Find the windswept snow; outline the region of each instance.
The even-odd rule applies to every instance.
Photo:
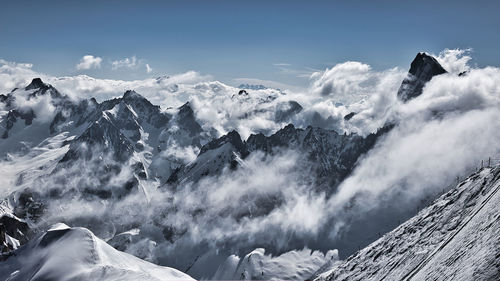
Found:
[[[25,280],[51,280],[56,281],[61,280],[128,280],[132,281],[147,280],[193,280],[190,276],[172,268],[158,266],[117,250],[98,238],[86,228],[71,228],[63,224],[58,224],[51,228],[47,232],[20,248],[4,261],[0,263],[0,276],[6,277],[8,281]]]
[[[335,250],[331,250],[324,254],[318,251],[314,251],[307,249],[291,251],[275,257],[265,254],[265,249],[261,248],[257,248],[242,259],[235,255],[229,256],[223,264],[218,269],[212,279],[215,280],[305,280],[321,267],[323,264],[338,261],[338,252]]]
[[[456,187],[436,200],[432,205],[418,213],[416,216],[341,263],[334,266],[327,271],[319,275],[316,280],[465,280],[500,280],[500,191],[500,165],[490,168],[485,168],[467,178]]]

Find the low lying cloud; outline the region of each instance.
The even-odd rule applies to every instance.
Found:
[[[81,58],[79,63],[76,65],[76,69],[79,70],[88,70],[94,68],[100,68],[101,66],[102,58],[100,57],[96,57],[92,55],[86,55]]]
[[[196,184],[188,183],[173,190],[158,187],[154,184],[141,184],[140,188],[123,197],[123,186],[133,175],[131,169],[114,162],[111,158],[94,148],[95,154],[90,160],[78,161],[37,183],[37,193],[57,195],[47,200],[46,211],[42,225],[49,225],[57,221],[88,227],[101,238],[108,239],[121,232],[138,227],[142,237],[126,250],[151,261],[184,269],[199,256],[216,258],[220,263],[231,253],[245,254],[257,245],[265,246],[272,254],[295,248],[304,248],[303,242],[312,239],[326,222],[323,210],[325,200],[323,196],[312,193],[304,182],[308,174],[304,168],[296,165],[301,156],[291,151],[285,151],[273,157],[258,153],[253,154],[243,162],[241,168],[235,171],[225,170],[220,176],[208,177]],[[154,246],[144,257],[137,251],[136,243],[144,244],[145,240],[154,241]],[[110,198],[98,200],[92,196],[105,192],[117,193]],[[103,169],[111,169],[113,180],[101,173]],[[213,275],[217,267],[213,267],[205,272]],[[75,190],[80,190],[84,196],[75,196]]]

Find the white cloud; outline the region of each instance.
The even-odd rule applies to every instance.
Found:
[[[153,70],[150,66],[149,64],[144,65],[146,66],[146,71],[147,73],[151,73]]]
[[[368,97],[372,95],[377,94],[382,90],[387,91],[393,91],[399,87],[400,83],[404,77],[404,71],[395,68],[379,72],[373,70],[369,65],[353,61],[338,64],[331,68],[324,71],[315,72],[309,77],[312,81],[310,91],[314,94],[322,96],[331,96],[331,98],[343,103],[352,103]]]
[[[47,77],[44,75],[42,75],[32,70],[33,65],[28,63],[20,63],[10,62],[0,58],[0,94],[4,94],[11,91],[15,88],[19,88],[26,87],[29,83],[34,77]]]
[[[116,60],[112,62],[112,69],[114,70],[122,68],[126,68],[131,69],[137,67],[139,62],[135,55],[129,58],[128,57],[120,60]]]
[[[449,72],[456,74],[466,71],[470,70],[469,61],[473,58],[469,55],[472,51],[472,48],[467,49],[446,49],[439,53],[438,57],[434,55],[438,61],[443,67],[443,68]]]
[[[93,68],[100,68],[101,66],[102,58],[100,57],[95,57],[92,55],[86,55],[81,58],[79,63],[76,65],[76,69],[79,70],[87,70]]]

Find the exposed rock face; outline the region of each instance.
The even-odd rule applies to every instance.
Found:
[[[227,167],[234,169],[238,166],[238,159],[247,157],[249,153],[239,134],[235,131],[232,131],[227,134],[217,139],[213,140],[201,147],[200,152],[195,161],[180,167],[168,178],[168,183],[172,184],[189,181],[197,181],[205,176],[212,175],[218,175]]]
[[[405,102],[418,96],[422,94],[423,88],[426,82],[430,81],[434,76],[442,74],[447,72],[439,63],[435,58],[425,53],[421,52],[420,51],[412,62],[409,72],[407,76],[403,81],[398,91],[397,95],[399,99]]]
[[[57,91],[54,87],[49,84],[44,83],[40,78],[34,78],[32,81],[25,89],[27,91],[33,90],[33,92],[29,94],[28,98],[34,98],[38,96],[42,96],[48,94],[54,99],[58,99],[63,98],[63,95]]]
[[[356,134],[346,135],[339,134],[335,131],[310,126],[305,129],[297,128],[290,124],[274,134],[267,136],[260,134],[253,134],[245,141],[241,140],[240,135],[235,131],[230,132],[226,135],[212,141],[202,147],[196,160],[174,172],[169,180],[171,184],[189,180],[197,181],[202,177],[208,175],[218,175],[225,167],[236,168],[238,164],[238,159],[243,159],[253,152],[259,151],[269,154],[274,154],[286,149],[290,149],[306,156],[307,163],[302,164],[310,166],[315,174],[318,185],[326,184],[335,186],[351,172],[360,156],[372,148],[378,138],[390,130],[393,126],[387,126],[381,129],[377,133],[362,137]]]
[[[348,114],[343,117],[345,121],[348,121],[353,118],[356,114],[355,112],[352,112]]]
[[[25,126],[31,125],[33,120],[36,116],[32,109],[25,112],[18,110],[10,110],[7,115],[5,119],[5,124],[3,130],[2,138],[6,139],[7,138],[9,137],[9,133],[10,131],[18,120],[19,119],[23,120]]]
[[[0,261],[12,254],[12,251],[16,249],[21,245],[27,242],[31,233],[28,225],[25,220],[21,219],[14,214],[11,209],[7,207],[6,201],[0,202]]]
[[[200,125],[196,120],[194,113],[189,103],[190,102],[187,102],[179,108],[178,116],[177,121],[178,125],[183,128],[187,131],[190,137],[194,137],[202,133],[203,131],[202,127]]]
[[[272,135],[268,137],[261,134],[251,135],[246,142],[247,149],[251,152],[259,150],[268,153],[275,153],[282,149],[292,149],[307,157],[308,165],[312,165],[318,185],[325,183],[331,186],[335,186],[347,176],[353,169],[359,157],[373,147],[378,138],[390,130],[392,126],[387,126],[381,129],[376,133],[364,137],[354,134],[338,134],[336,131],[310,126],[305,129],[296,128],[292,125],[289,125]]]

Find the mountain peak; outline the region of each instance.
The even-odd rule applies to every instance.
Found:
[[[137,98],[141,99],[145,99],[144,97],[135,91],[133,90],[128,90],[124,93],[123,98],[124,100],[131,99],[137,99]]]
[[[48,85],[44,83],[41,79],[42,78],[34,78],[31,82],[25,89],[28,90],[44,88],[48,88]]]
[[[415,75],[419,77],[424,78],[423,76],[428,77],[428,81],[429,79],[436,75],[442,74],[447,72],[439,63],[433,56],[431,56],[424,52],[419,52],[414,59],[411,64],[409,72],[410,74]]]
[[[196,120],[196,118],[193,110],[191,107],[189,102],[187,102],[180,107],[179,106],[179,111],[177,116],[177,120],[178,124],[189,132],[193,136],[198,134],[202,132],[203,130],[199,123]]]
[[[229,143],[235,147],[237,151],[239,151],[242,155],[246,156],[247,152],[245,148],[245,146],[239,134],[236,130],[232,130],[225,135],[217,139],[215,139],[211,141],[205,145],[200,149],[200,155],[210,150],[216,149],[226,143]]]
[[[34,90],[33,92],[29,94],[28,99],[30,98],[34,98],[34,97],[46,95],[47,93],[54,99],[59,99],[67,96],[63,95],[56,90],[52,85],[45,83],[40,79],[42,78],[34,78],[31,82],[25,89],[26,90]]]
[[[422,94],[423,88],[426,82],[430,81],[433,77],[447,72],[439,63],[435,58],[431,56],[424,52],[419,52],[414,59],[411,64],[409,72],[407,77],[403,81],[399,89],[397,94],[398,98],[405,102],[418,96]]]
[[[189,101],[185,103],[180,107],[179,108],[179,114],[183,115],[188,114],[194,114],[194,113],[190,105]]]

